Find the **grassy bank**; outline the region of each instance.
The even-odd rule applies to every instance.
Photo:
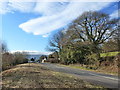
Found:
[[[83,65],[83,66],[80,64],[69,64],[69,65],[57,64],[59,65],[72,68],[80,69],[90,71],[101,73],[113,75],[118,75],[118,73],[113,71],[108,70],[112,68],[113,67],[109,68],[111,67],[101,67],[97,69],[90,69],[90,67],[94,67],[93,68],[96,66],[90,66],[88,67],[87,65]]]
[[[81,64],[69,64],[69,65],[58,64],[58,65],[66,66],[66,67],[77,68],[77,69],[88,70],[88,71],[94,71],[94,72],[98,72],[98,73],[105,73],[105,74],[110,74],[110,75],[118,75],[118,67],[116,65],[108,65],[108,66],[101,65],[100,67],[97,67],[96,65],[81,65]],[[116,52],[107,52],[107,53],[100,53],[100,57],[105,58],[105,57],[114,57],[117,56],[120,52],[118,52],[116,51]],[[108,63],[111,63],[111,62],[103,62],[108,64]],[[108,61],[110,61],[109,59]],[[94,55],[93,55],[94,56]],[[112,61],[112,60],[111,60]],[[113,62],[112,62],[113,63]]]
[[[120,53],[120,52],[109,52],[105,53],[101,53],[100,56],[101,57],[108,57],[115,56]]]
[[[61,73],[52,71],[47,69],[43,66],[39,64],[30,63],[32,64],[28,65],[30,64],[24,64],[18,65],[15,67],[11,69],[3,71],[1,74],[2,74],[2,78],[3,82],[2,83],[3,89],[4,87],[11,88],[102,88],[102,87],[94,85],[80,79],[80,78],[73,76],[69,74]]]

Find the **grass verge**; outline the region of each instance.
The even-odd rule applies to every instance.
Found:
[[[2,87],[5,88],[102,88],[104,87],[94,85],[82,80],[79,78],[72,75],[58,72],[55,72],[45,68],[45,67],[39,64],[30,63],[32,64],[28,65],[30,64],[24,64],[18,65],[15,67],[11,69],[3,71],[1,74],[2,76]]]
[[[120,52],[108,52],[106,53],[102,53],[101,52],[100,57],[109,57],[107,56],[111,57],[109,56],[115,56],[120,53]]]
[[[87,65],[83,65],[83,66],[79,64],[69,64],[69,65],[57,64],[59,65],[72,68],[85,70],[89,71],[98,72],[96,73],[101,73],[105,74],[114,75],[118,76],[118,73],[114,72],[108,72],[111,71],[105,68],[107,67],[103,67],[95,70],[93,69],[88,68]],[[109,68],[109,67],[108,66],[108,68]]]

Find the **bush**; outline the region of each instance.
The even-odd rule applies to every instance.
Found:
[[[112,56],[102,57],[102,61],[100,65],[101,66],[115,66],[113,65],[118,66],[119,64],[120,55],[119,54],[115,56]]]
[[[58,63],[61,62],[57,59],[53,58],[49,58],[49,59],[44,62],[56,63]]]
[[[14,58],[14,65],[19,64],[25,63],[28,62],[28,59],[26,58],[27,54],[19,52],[17,52],[13,54]]]
[[[98,54],[90,54],[92,55],[87,55],[85,58],[85,64],[88,65],[94,65],[98,66],[99,65],[99,61],[97,55]]]
[[[14,56],[12,54],[8,53],[4,53],[2,56],[2,70],[4,70],[8,69],[12,66],[14,65]]]
[[[2,70],[5,70],[10,68],[15,65],[25,63],[29,62],[28,61],[28,59],[27,59],[25,54],[24,53],[20,53],[18,52],[14,54],[11,54],[7,52],[3,54],[2,55]]]

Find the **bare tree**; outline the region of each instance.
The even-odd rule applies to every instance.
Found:
[[[49,42],[49,46],[47,48],[48,51],[51,51],[56,52],[54,51],[60,52],[62,50],[63,42],[62,43],[63,38],[63,34],[60,30],[59,32],[53,35],[53,36]]]
[[[0,42],[0,47],[2,48],[0,48],[2,53],[6,53],[8,50],[7,46],[5,42]]]
[[[64,47],[67,43],[67,39],[64,32],[62,31],[57,32],[59,33],[54,34],[50,41],[49,42],[49,47],[48,45],[47,50],[58,53],[57,56],[58,54],[57,59],[58,57],[61,61],[62,60],[61,56],[62,58],[62,52]]]
[[[120,51],[120,26],[118,26],[118,28],[115,33],[114,33],[112,38],[117,42],[118,51]],[[119,20],[119,22],[120,22],[120,21]]]
[[[117,30],[117,25],[118,19],[110,19],[109,15],[99,12],[94,12],[88,11],[90,12],[86,12],[82,14],[79,18],[77,18],[69,28],[68,30],[72,30],[76,31],[76,33],[83,42],[90,42],[91,46],[91,50],[93,53],[97,53],[99,48],[97,47],[111,37],[113,33]]]

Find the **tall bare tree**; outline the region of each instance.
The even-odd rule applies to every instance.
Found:
[[[63,35],[63,34],[60,30],[58,33],[54,34],[49,42],[49,47],[48,45],[47,50],[55,52],[55,51],[60,52],[62,50],[63,42],[62,43]]]
[[[63,49],[63,48],[67,43],[67,39],[64,32],[62,31],[60,31],[58,32],[52,36],[51,40],[49,42],[49,46],[47,48],[48,51],[50,51],[58,53],[59,54],[57,54],[59,59],[61,59],[62,55],[61,57]]]
[[[72,30],[76,31],[76,35],[78,35],[80,39],[84,42],[89,42],[91,45],[91,51],[94,53],[98,53],[98,51],[99,47],[97,47],[111,37],[113,33],[117,30],[118,19],[110,19],[109,15],[104,13],[98,12],[92,12],[90,11],[88,12],[83,13],[80,17],[77,18],[69,28],[68,30]]]

